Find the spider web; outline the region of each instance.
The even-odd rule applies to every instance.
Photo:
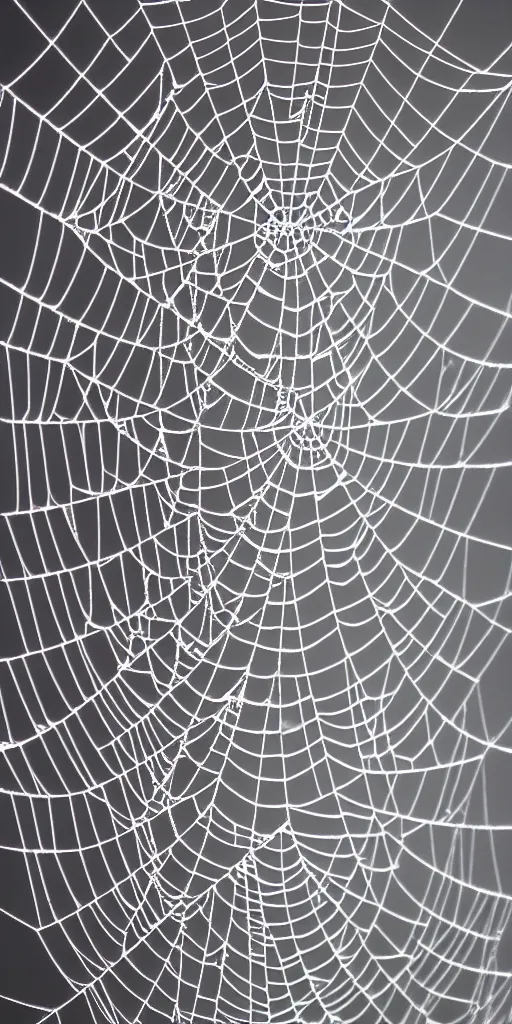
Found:
[[[15,824],[3,847],[18,856],[31,909],[24,917],[69,982],[71,995],[63,1004],[34,1007],[37,1021],[152,1022],[467,1022],[505,1021],[510,1010],[510,806],[506,806],[512,717],[509,674],[511,614],[509,513],[511,160],[504,141],[511,108],[510,42],[503,37],[493,61],[476,66],[448,44],[450,25],[464,26],[465,3],[454,4],[437,34],[383,0],[288,4],[262,0],[104,4],[79,2],[55,16],[11,0],[31,55],[5,80],[0,107],[2,208],[16,220],[16,237],[2,265],[5,380],[10,380],[7,442],[16,462],[16,491],[3,519],[2,576],[13,613],[2,685],[2,806]]]

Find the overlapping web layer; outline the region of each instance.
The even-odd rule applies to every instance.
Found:
[[[293,4],[265,1],[124,3],[119,15],[110,4],[75,3],[57,24],[36,24],[36,9],[13,4],[31,54],[3,88],[1,206],[17,227],[3,270],[4,370],[9,380],[17,489],[4,520],[3,575],[14,613],[2,686],[3,806],[33,911],[26,918],[72,985],[73,998],[33,1019],[150,1022],[477,1022],[506,1020],[510,1003],[510,721],[510,536],[507,506],[511,433],[510,310],[511,163],[506,134],[511,108],[510,40],[503,38],[491,63],[476,67],[458,53],[449,25],[465,28],[462,2],[435,35],[382,0]]]

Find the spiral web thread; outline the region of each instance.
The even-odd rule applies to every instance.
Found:
[[[451,24],[465,12],[460,2],[435,37],[384,0],[293,4],[268,1],[139,3],[70,5],[57,27],[45,28],[35,9],[12,1],[35,53],[2,90],[1,198],[14,209],[23,242],[3,268],[4,368],[9,387],[17,495],[4,517],[2,577],[16,617],[2,682],[2,800],[17,825],[3,846],[18,853],[34,912],[26,919],[70,983],[66,1004],[40,1007],[36,1020],[113,1022],[484,1022],[510,1019],[510,974],[502,954],[511,910],[510,810],[497,800],[510,770],[510,538],[506,512],[510,449],[510,257],[512,174],[503,141],[511,109],[507,38],[491,65],[473,66],[445,41]]]

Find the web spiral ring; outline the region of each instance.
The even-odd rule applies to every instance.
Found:
[[[258,0],[74,3],[54,16],[12,0],[13,31],[25,31],[30,56],[6,78],[0,105],[2,211],[18,225],[2,269],[3,359],[9,409],[5,446],[15,458],[16,486],[3,519],[2,572],[8,636],[1,691],[4,853],[16,858],[30,909],[3,908],[37,934],[70,987],[62,1002],[32,1005],[34,1022],[210,1022],[499,1024],[511,1011],[510,755],[512,737],[510,552],[511,236],[511,45],[503,32],[488,61],[480,44],[472,60],[456,45],[470,6],[453,2],[436,31],[402,5],[376,0],[295,4]]]

